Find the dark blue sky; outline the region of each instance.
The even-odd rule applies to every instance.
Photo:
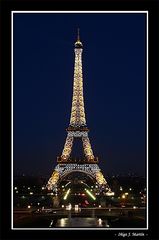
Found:
[[[140,174],[144,174],[146,165],[145,144],[146,133],[145,130],[146,122],[145,118],[146,76],[145,62],[146,58],[146,49],[145,14],[65,14],[54,13],[50,14],[14,14],[14,60],[13,64],[14,74],[13,84],[14,96],[14,105],[13,109],[14,119],[14,174],[24,173],[29,174],[33,174],[50,175],[56,164],[56,156],[61,155],[65,140],[67,134],[65,130],[69,124],[72,96],[73,73],[74,67],[74,43],[76,39],[77,29],[79,26],[81,39],[84,47],[83,54],[84,95],[87,124],[90,130],[89,136],[95,156],[99,156],[99,165],[105,174],[111,174],[133,172]]]

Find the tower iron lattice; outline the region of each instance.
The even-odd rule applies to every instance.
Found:
[[[83,82],[82,63],[82,59],[83,45],[80,39],[79,30],[78,28],[78,33],[77,40],[75,43],[75,49],[74,47],[75,57],[74,72],[73,91],[72,104],[70,122],[69,126],[67,129],[67,135],[63,150],[61,156],[57,157],[57,165],[54,170],[47,184],[47,188],[50,190],[56,190],[59,182],[62,179],[69,174],[74,171],[83,172],[90,176],[95,180],[101,190],[103,188],[107,196],[112,194],[111,190],[98,165],[98,158],[94,156],[93,152],[88,135],[89,130],[87,127],[85,113],[83,91]],[[71,155],[73,144],[74,138],[79,138],[82,140],[84,153],[84,158],[80,161],[72,158]]]

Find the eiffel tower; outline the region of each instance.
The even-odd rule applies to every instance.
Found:
[[[70,122],[69,127],[65,130],[67,130],[67,135],[63,150],[61,156],[57,157],[57,164],[47,184],[48,190],[57,190],[57,187],[61,180],[65,178],[69,174],[73,172],[82,172],[94,179],[99,189],[103,189],[108,196],[113,195],[113,193],[108,185],[106,180],[103,175],[98,165],[98,158],[94,156],[93,152],[88,135],[89,130],[87,127],[85,113],[84,105],[83,88],[82,62],[83,43],[80,40],[79,30],[78,28],[78,33],[77,40],[75,43],[75,49],[74,47],[75,57],[74,72],[73,93],[72,104]],[[80,138],[83,144],[84,156],[82,160],[72,159],[71,155],[73,144],[74,139]]]

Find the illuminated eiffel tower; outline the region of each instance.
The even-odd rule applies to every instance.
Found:
[[[77,40],[75,43],[75,50],[74,48],[75,56],[74,75],[73,92],[72,105],[70,121],[69,127],[67,129],[67,136],[62,154],[61,156],[57,157],[57,165],[54,170],[48,182],[47,187],[50,190],[57,190],[58,183],[66,176],[74,171],[77,172],[82,172],[94,179],[96,183],[99,187],[99,189],[103,189],[107,196],[113,194],[110,189],[105,178],[104,177],[98,165],[98,158],[94,156],[88,135],[89,129],[87,128],[85,114],[83,92],[83,86],[82,63],[82,57],[83,45],[80,39],[79,32],[78,28],[78,35]],[[80,138],[83,144],[84,156],[82,160],[77,160],[72,158],[71,155],[73,144],[73,140],[76,138]]]

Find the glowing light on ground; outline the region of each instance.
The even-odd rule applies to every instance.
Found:
[[[70,192],[70,189],[68,189],[63,199],[66,200]]]
[[[96,197],[87,189],[85,189],[85,190],[90,197],[94,200],[96,200]]]
[[[114,192],[110,191],[109,191],[105,194],[108,196],[114,196]]]

